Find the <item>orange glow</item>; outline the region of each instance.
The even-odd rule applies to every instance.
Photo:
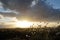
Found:
[[[33,23],[28,21],[22,20],[24,21],[18,21],[16,22],[16,26],[20,28],[29,28],[32,24],[33,26]]]

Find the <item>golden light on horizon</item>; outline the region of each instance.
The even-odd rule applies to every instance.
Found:
[[[40,25],[42,25],[40,26],[45,25],[45,24],[39,22],[35,22],[24,20],[20,20],[19,22],[19,20],[15,22],[15,26],[18,28],[32,28],[30,27],[37,28],[39,24]]]
[[[58,25],[56,22],[47,22],[49,23],[45,22],[47,23],[42,22],[38,22],[25,20],[17,20],[14,24],[15,27],[18,28],[32,28],[30,27],[36,28],[40,26],[42,27],[42,28],[46,26],[47,27],[54,27]]]
[[[18,21],[16,22],[16,26],[20,28],[30,28],[31,25],[33,25],[33,23],[29,21],[24,20],[22,21]]]

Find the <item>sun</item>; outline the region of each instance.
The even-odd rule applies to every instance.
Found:
[[[30,28],[31,25],[33,25],[33,23],[29,21],[24,20],[22,21],[18,21],[16,22],[16,26],[20,28]]]

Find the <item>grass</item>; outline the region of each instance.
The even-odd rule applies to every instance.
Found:
[[[16,29],[12,28],[8,29],[7,27],[6,29],[4,28],[0,29],[0,40],[60,40],[60,27],[53,28],[49,28],[45,27],[46,28],[14,28]]]

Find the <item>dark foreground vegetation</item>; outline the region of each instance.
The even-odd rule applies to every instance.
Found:
[[[60,26],[59,26],[55,28],[46,28],[48,27],[42,28],[34,28],[22,29],[17,28],[15,29],[0,29],[0,40],[60,40]]]

